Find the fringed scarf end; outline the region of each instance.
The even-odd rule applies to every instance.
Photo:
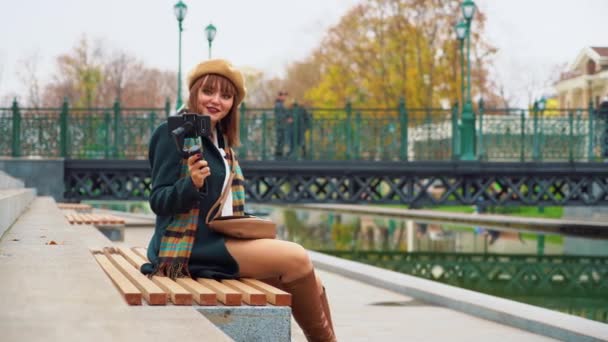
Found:
[[[149,274],[148,277],[151,278],[154,276],[170,277],[169,278],[174,280],[177,278],[192,278],[188,268],[187,264],[180,262],[173,262],[175,263],[167,262],[160,262],[155,268],[152,273]]]

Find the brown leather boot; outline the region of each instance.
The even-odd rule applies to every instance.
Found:
[[[323,292],[321,295],[321,305],[322,303],[324,313],[329,322],[331,328],[335,336],[335,331],[331,316],[331,312],[329,306],[328,300],[326,294],[326,290],[324,286],[323,288]]]
[[[326,315],[322,300],[322,296],[319,292],[315,275],[313,270],[305,276],[291,282],[283,284],[284,289],[288,292],[292,294],[292,312],[296,321],[302,329],[306,337],[309,342],[335,342],[336,339],[331,322]]]

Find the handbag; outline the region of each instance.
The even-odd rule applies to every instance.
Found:
[[[233,153],[230,153],[231,157],[232,167],[229,178],[223,191],[221,196],[211,208],[208,213],[206,219],[206,223],[210,229],[228,236],[241,239],[258,239],[265,238],[274,239],[276,236],[276,224],[272,221],[255,216],[246,214],[242,216],[220,216],[227,196],[231,190],[231,186],[235,173],[236,164]],[[215,215],[211,219],[211,214],[215,212]]]

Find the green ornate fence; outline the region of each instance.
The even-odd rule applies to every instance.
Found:
[[[413,252],[320,250],[320,252],[440,282],[477,291],[521,301],[582,316],[604,322],[608,322],[608,257],[598,256],[583,256],[498,254],[448,253]]]
[[[452,109],[430,108],[407,108],[403,99],[392,108],[353,108],[349,103],[342,108],[290,108],[287,113],[294,121],[285,126],[278,122],[273,109],[241,107],[241,146],[239,151],[241,158],[253,160],[287,159],[294,160],[380,160],[385,161],[458,160],[460,155],[459,110],[456,105]],[[171,107],[168,102],[165,108],[124,108],[117,102],[110,108],[71,108],[66,101],[60,108],[22,108],[14,101],[12,108],[0,108],[0,156],[19,156],[64,157],[79,159],[137,159],[146,157],[149,138],[154,129],[169,115]],[[480,106],[477,111],[475,144],[478,159],[492,161],[600,161],[606,154],[607,123],[593,108],[573,110],[555,110],[547,112],[513,109],[485,109]],[[306,114],[310,121],[299,120]]]

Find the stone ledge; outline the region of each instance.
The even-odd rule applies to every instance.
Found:
[[[101,271],[81,238],[77,228],[70,227],[52,199],[39,197],[34,200],[29,209],[22,214],[0,240],[0,271],[3,280],[0,289],[0,329],[3,341],[147,341],[231,341],[231,339],[195,310],[190,307],[154,307],[150,306],[130,307],[121,299],[112,283]],[[48,244],[51,240],[57,244]]]
[[[237,342],[264,341],[269,341],[286,342],[291,340],[291,311],[290,307],[265,306],[253,307],[248,307],[244,306],[240,307],[214,306],[209,307],[203,306],[197,306],[194,308]]]
[[[3,171],[0,170],[0,189],[19,189],[24,188],[24,182],[18,179],[12,177]]]
[[[26,209],[34,199],[36,194],[36,189],[22,188],[20,189],[0,189],[0,238]]]
[[[314,265],[320,269],[347,277],[368,284],[393,291],[437,305],[446,307],[485,319],[561,340],[592,341],[608,341],[608,325],[587,319],[547,309],[476,292],[392,271],[386,270],[381,268],[310,251]]]

